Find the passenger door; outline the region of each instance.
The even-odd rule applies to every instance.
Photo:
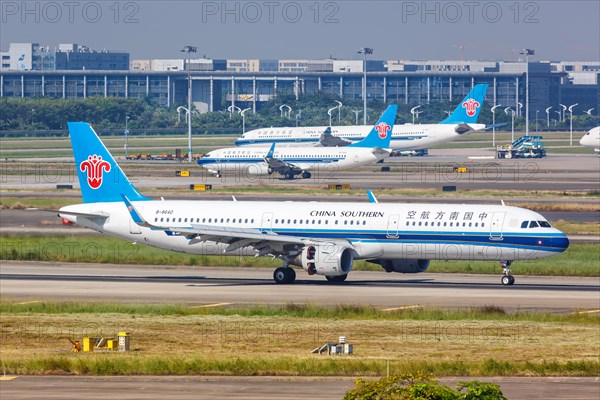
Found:
[[[398,227],[400,218],[398,214],[394,214],[389,217],[388,221],[387,230],[387,238],[398,238]]]
[[[493,212],[492,217],[490,228],[490,239],[495,240],[503,240],[503,225],[506,213],[507,212],[501,211],[503,212]]]
[[[262,217],[261,226],[261,231],[263,232],[270,231],[272,228],[272,221],[273,213],[271,212],[265,212]]]

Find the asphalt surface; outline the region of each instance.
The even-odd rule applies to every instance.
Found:
[[[341,399],[347,391],[354,386],[354,378],[255,377],[219,377],[173,376],[84,377],[80,376],[19,376],[9,380],[0,380],[0,392],[3,400],[16,399],[51,399],[74,400],[83,398],[103,400],[108,398],[157,400],[168,399],[238,399],[251,400],[274,399],[282,400],[291,399],[311,399],[318,400]],[[563,399],[578,400],[597,400],[600,396],[600,386],[598,378],[528,377],[488,377],[480,378],[467,377],[463,378],[443,378],[438,381],[455,389],[456,382],[476,380],[498,384],[506,397],[511,400]]]
[[[131,181],[139,188],[163,188],[184,187],[194,183],[205,183],[218,186],[257,185],[318,186],[333,184],[350,184],[354,188],[370,189],[391,188],[427,188],[440,189],[444,186],[456,186],[458,190],[528,190],[533,191],[558,190],[587,192],[600,190],[600,160],[595,154],[556,154],[543,159],[522,159],[500,160],[494,159],[494,150],[476,149],[432,149],[428,157],[398,157],[387,159],[384,164],[362,167],[356,170],[340,171],[326,167],[313,172],[313,178],[287,181],[276,175],[261,177],[250,175],[247,169],[241,169],[239,173],[227,175],[217,178],[195,164],[172,162],[121,162]],[[27,190],[54,189],[57,184],[71,184],[77,189],[78,184],[73,167],[66,168],[67,163],[72,163],[71,159],[65,160],[63,165],[55,159],[46,160],[33,159],[26,166],[22,160],[2,164],[2,181],[4,189],[23,189]],[[175,172],[182,169],[190,170],[191,177],[176,177]],[[467,173],[454,172],[453,167],[467,167]],[[381,172],[381,166],[389,167],[391,172]]]
[[[321,277],[310,277],[298,270],[298,284],[281,286],[273,283],[271,269],[157,267],[96,264],[68,264],[4,262],[0,264],[0,298],[28,301],[53,300],[206,304],[241,305],[258,304],[315,303],[327,305],[346,304],[369,304],[381,308],[430,306],[456,308],[490,305],[501,307],[508,311],[595,312],[600,311],[600,278],[542,277],[522,277],[518,275],[518,264],[512,265],[517,281],[513,287],[501,287],[499,275],[422,274],[414,275],[388,274],[384,272],[352,272],[344,285],[330,285]],[[537,160],[493,160],[494,151],[485,149],[432,149],[428,157],[387,159],[385,163],[349,171],[321,171],[314,174],[314,178],[287,181],[274,177],[261,178],[245,174],[215,178],[194,164],[167,162],[123,162],[124,167],[137,188],[158,192],[184,188],[193,183],[209,183],[216,187],[244,185],[271,185],[321,188],[329,184],[350,184],[352,188],[377,190],[393,188],[440,189],[444,186],[456,186],[457,190],[530,190],[532,198],[504,199],[507,203],[559,203],[598,204],[598,200],[566,196],[559,199],[541,199],[536,192],[545,190],[591,192],[600,191],[600,159],[592,154],[560,154]],[[238,399],[338,399],[353,386],[353,378],[247,377],[116,377],[21,376],[11,380],[0,380],[0,398],[5,399],[78,399],[133,398],[156,399],[172,398],[189,399],[233,398]],[[59,172],[63,166],[51,164],[61,160],[38,158],[0,164],[2,196],[21,197],[39,197],[44,190],[55,189],[57,184],[73,184],[74,190],[43,193],[49,197],[72,197],[75,203],[80,202],[77,178],[71,173]],[[564,378],[502,377],[479,379],[499,384],[508,399],[600,399],[599,378]],[[64,227],[52,213],[33,213],[20,210],[0,210],[0,235],[15,234],[97,234],[77,227]],[[499,198],[381,197],[380,202],[418,202],[497,203]],[[600,212],[542,212],[551,221],[600,222]],[[191,191],[187,194],[167,194],[168,198],[204,199],[227,199],[231,196]],[[268,196],[284,200],[314,200],[309,196]],[[260,195],[245,194],[236,197],[241,201],[263,199]],[[175,177],[175,170],[190,169],[191,177]],[[440,381],[453,387],[460,378],[445,378]],[[344,201],[368,201],[365,197],[344,197]],[[27,171],[21,161],[33,162],[34,168]],[[467,167],[467,173],[453,172],[455,167]],[[333,192],[324,201],[340,201]],[[390,167],[390,172],[381,171],[381,166]],[[61,161],[72,165],[71,157]],[[590,241],[590,237],[570,239]]]
[[[264,304],[310,303],[328,305],[351,304],[385,307],[406,307],[429,306],[455,308],[486,306],[491,305],[501,307],[508,311],[533,311],[566,312],[600,309],[600,278],[518,276],[518,264],[512,267],[517,281],[514,286],[507,287],[500,285],[500,269],[497,275],[432,274],[404,274],[352,271],[344,284],[332,285],[320,276],[309,276],[299,269],[296,283],[291,285],[276,285],[272,279],[272,270],[268,268],[210,268],[133,266],[101,264],[72,264],[25,262],[3,262],[0,268],[0,294],[2,298],[27,301],[52,300],[131,302],[241,305]]]

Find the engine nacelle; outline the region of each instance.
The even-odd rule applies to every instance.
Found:
[[[418,273],[425,272],[430,264],[430,260],[414,259],[376,259],[367,261],[378,264],[382,266],[387,272],[410,273]]]
[[[315,274],[329,276],[339,276],[348,274],[352,267],[354,259],[353,251],[351,248],[331,243],[324,243],[322,244],[308,245],[303,248],[302,252],[296,259],[294,263],[301,266],[311,275]]]
[[[244,170],[243,172],[249,176],[267,176],[272,174],[273,172],[272,168],[265,164],[261,163],[262,164],[249,164],[246,166],[244,166]]]

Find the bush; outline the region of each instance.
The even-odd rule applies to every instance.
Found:
[[[395,400],[463,400],[506,400],[498,385],[475,381],[458,383],[456,391],[444,385],[439,384],[431,375],[421,373],[413,374],[394,375],[382,378],[377,381],[372,381],[361,378],[356,380],[355,387],[346,393],[344,400]]]

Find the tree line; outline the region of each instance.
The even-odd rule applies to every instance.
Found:
[[[133,132],[151,129],[178,132],[184,132],[186,128],[185,110],[178,114],[176,105],[168,108],[158,106],[149,98],[136,99],[93,97],[84,99],[31,98],[24,99],[6,98],[0,99],[0,131],[23,131],[66,130],[66,121],[88,121],[99,130],[112,130],[122,132],[126,127]],[[345,125],[362,124],[362,101],[343,98],[324,93],[310,95],[301,95],[298,99],[290,95],[281,95],[268,102],[258,104],[256,114],[249,110],[245,113],[245,130],[274,126],[300,126],[329,125],[329,117],[326,111],[331,110],[331,121],[333,125]],[[241,133],[244,121],[237,108],[231,112],[226,111],[229,104],[222,103],[219,111],[201,114],[195,111],[191,114],[193,131]],[[421,105],[416,123],[439,123],[457,106],[457,102],[444,101]],[[589,129],[600,124],[599,116],[577,115],[573,119],[574,129]],[[368,106],[368,121],[373,124],[387,106],[382,101],[370,101]],[[396,120],[396,124],[413,123],[413,118],[409,110],[415,105],[399,104],[399,110]],[[511,130],[511,116],[498,109],[496,113],[496,124],[505,123],[504,130]],[[492,124],[492,115],[489,105],[484,105],[478,122]],[[550,129],[569,129],[570,122],[567,114],[566,121],[559,123],[551,122]],[[540,130],[546,130],[546,115],[543,111],[538,114]],[[522,129],[525,124],[525,118],[516,116],[515,128]],[[251,107],[251,103],[237,103],[238,108]],[[530,130],[535,130],[535,119],[530,117]],[[339,109],[336,100],[344,104]]]

